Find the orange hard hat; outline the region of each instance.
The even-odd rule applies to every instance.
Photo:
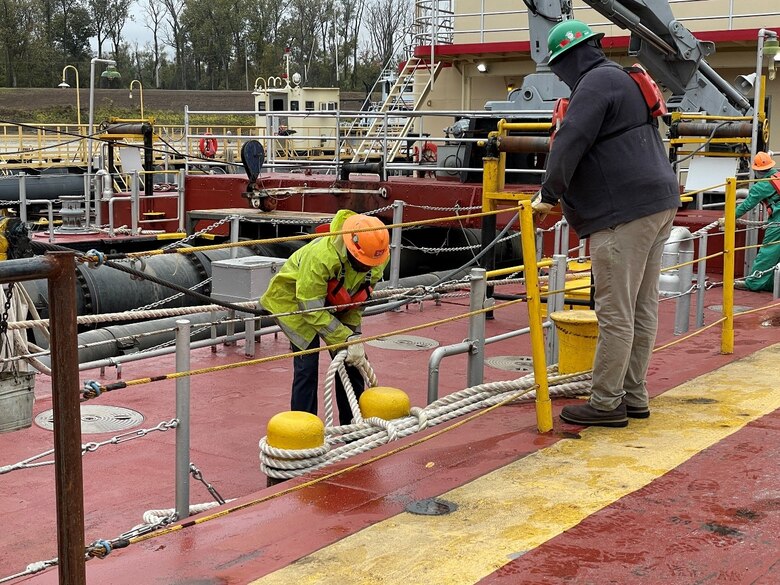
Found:
[[[389,233],[380,219],[360,214],[348,216],[343,225],[342,230],[346,232],[370,228],[377,228],[373,231],[365,231],[341,234],[347,249],[357,261],[364,265],[373,267],[382,264],[389,255]]]
[[[775,162],[768,153],[761,151],[756,154],[752,164],[752,169],[760,171],[769,170],[775,166]]]

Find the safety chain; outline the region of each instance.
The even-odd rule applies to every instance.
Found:
[[[223,225],[230,222],[234,219],[241,217],[237,215],[229,215],[206,227],[180,240],[167,245],[160,249],[164,251],[176,248],[193,240],[198,237],[210,232]]]
[[[378,208],[373,210],[362,212],[363,215],[376,215],[385,211],[391,210],[395,207],[394,206],[393,204]],[[405,206],[410,206],[407,204],[405,204]]]
[[[154,427],[132,431],[118,435],[101,442],[93,442],[82,444],[81,451],[82,456],[97,451],[100,447],[112,444],[117,445],[135,439],[141,438],[154,431],[160,431],[164,432],[170,429],[178,427],[179,420],[175,418],[168,421],[163,421]],[[0,475],[21,469],[40,467],[54,464],[54,460],[37,462],[35,461],[54,453],[54,448],[28,458],[17,463],[0,467]]]
[[[463,206],[457,205],[450,207],[442,207],[423,205],[418,205],[405,203],[404,206],[414,208],[421,209],[429,211],[466,211],[481,210],[483,206]],[[388,207],[392,208],[392,206],[388,206]]]
[[[225,504],[225,500],[217,491],[211,484],[204,479],[201,471],[191,462],[189,469],[192,476],[196,481],[200,481],[206,488],[212,496],[216,501],[219,505]]]
[[[410,245],[401,245],[402,249],[417,251],[434,254],[445,252],[459,252],[472,250],[481,248],[483,244],[474,244],[474,245],[455,247],[441,247],[437,248],[429,247],[421,247]],[[497,243],[500,243],[519,237],[520,233],[519,232],[515,232],[498,240]]]
[[[177,342],[175,338],[137,352],[139,354],[146,353],[169,347]],[[190,338],[198,334],[211,328],[213,323],[208,323],[199,328],[191,330],[190,334]],[[224,320],[226,321],[214,322],[219,324],[226,323],[231,320]]]
[[[130,312],[136,312],[150,310],[168,303],[185,295],[180,292],[169,297],[162,299],[141,307],[131,309]],[[209,277],[203,281],[192,286],[188,290],[194,291],[212,282],[212,277]]]
[[[763,271],[757,270],[746,276],[741,279],[734,279],[743,281],[752,278],[760,278],[765,275],[773,272],[776,269],[773,267]],[[708,289],[721,286],[725,285],[723,281],[719,281],[710,283],[709,286],[705,286],[705,290],[710,290]]]
[[[7,284],[5,291],[5,300],[3,313],[0,317],[0,336],[3,340],[2,342],[4,345],[8,327],[9,312],[11,307],[14,283],[13,281]]]

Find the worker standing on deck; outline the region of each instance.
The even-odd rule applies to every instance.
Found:
[[[359,339],[363,307],[359,305],[339,311],[328,311],[325,307],[363,302],[368,299],[372,288],[381,277],[389,257],[389,232],[378,218],[355,213],[349,210],[340,210],[331,222],[330,232],[346,231],[343,235],[319,237],[311,241],[291,255],[278,274],[274,276],[260,302],[265,310],[275,313],[306,311],[298,314],[280,316],[275,319],[290,341],[292,351],[319,348],[321,338],[329,346]],[[294,373],[292,390],[291,409],[317,414],[318,394],[319,352],[294,357]],[[364,381],[358,366],[366,358],[363,343],[355,343],[347,347],[346,369],[357,397],[364,390]],[[352,418],[351,411],[340,377],[336,375],[336,397],[341,425],[349,424]],[[349,231],[380,227],[374,231]]]
[[[560,201],[566,220],[581,238],[589,238],[599,334],[593,368],[591,396],[587,404],[563,407],[561,419],[572,424],[626,427],[629,418],[649,417],[648,396],[645,379],[657,331],[659,274],[662,251],[680,203],[679,184],[667,157],[654,118],[639,86],[621,67],[606,58],[601,48],[601,37],[579,20],[567,20],[554,26],[548,35],[549,67],[571,90],[570,102],[551,148],[541,189],[531,204],[537,216],[544,216]]]
[[[762,245],[757,254],[751,268],[751,274],[744,279],[736,280],[733,286],[737,289],[755,291],[773,291],[773,268],[780,263],[780,174],[772,157],[767,152],[758,152],[754,158],[752,165],[756,179],[770,178],[770,180],[753,183],[745,200],[736,207],[736,218],[740,217],[758,205],[763,203],[767,208],[767,225]],[[721,219],[721,225],[725,221]]]

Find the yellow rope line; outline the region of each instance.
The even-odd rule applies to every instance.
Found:
[[[101,385],[101,389],[107,388],[136,386],[153,382],[176,379],[208,373],[228,370],[236,368],[261,364],[297,356],[307,355],[328,350],[338,350],[357,343],[362,343],[379,339],[394,335],[403,334],[452,322],[476,315],[508,307],[520,303],[524,303],[527,299],[516,299],[481,309],[476,310],[450,317],[371,336],[362,336],[359,340],[323,346],[318,348],[308,349],[255,359],[241,362],[237,362],[182,372],[177,372],[150,377],[141,378],[118,383],[113,383],[106,386]]]
[[[774,303],[766,306],[739,312],[735,314],[735,317],[746,315],[773,308],[780,307],[780,302]]]
[[[726,319],[725,317],[721,317],[720,319],[693,332],[676,340],[660,346],[658,346],[653,349],[653,353],[660,351],[677,344],[687,340],[698,335],[715,326],[725,321]]]
[[[735,248],[735,251],[741,251],[751,249],[760,248],[763,246],[767,246],[767,247],[776,245],[780,244],[780,240],[772,240],[772,241],[760,244],[753,245],[749,245]]]
[[[496,210],[463,215],[450,216],[392,224],[387,224],[382,228],[364,228],[323,233],[300,234],[298,235],[251,240],[184,248],[177,248],[165,250],[154,250],[126,254],[127,258],[147,257],[170,253],[187,254],[191,253],[256,245],[272,244],[293,241],[309,240],[317,238],[372,231],[379,229],[388,229],[421,226],[451,221],[461,222],[465,220],[495,215],[508,212],[517,211],[517,207]]]
[[[506,404],[538,388],[537,384],[520,392],[516,392],[501,402],[474,413],[463,419],[430,434],[363,461],[305,482],[239,505],[228,508],[188,522],[164,528],[160,530],[130,538],[128,542],[133,544],[175,532],[188,527],[204,523],[227,515],[303,489],[342,475],[419,445],[453,430]]]

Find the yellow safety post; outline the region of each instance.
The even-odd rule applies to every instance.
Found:
[[[397,388],[389,387],[372,387],[364,391],[359,398],[359,404],[361,412],[364,418],[370,418],[375,417],[386,420],[391,420],[409,416],[411,405],[409,397],[404,391]]]
[[[539,264],[546,264],[545,260],[537,264],[535,244],[535,228],[530,200],[533,194],[518,192],[504,192],[505,182],[506,153],[501,152],[483,157],[483,174],[482,207],[484,212],[496,210],[499,203],[517,203],[520,219],[520,233],[526,283],[526,292],[534,377],[537,388],[536,397],[537,429],[541,432],[547,432],[553,429],[551,400],[549,396],[541,312],[541,297],[538,275]],[[527,125],[518,126],[500,119],[497,133],[490,133],[490,137],[505,136],[508,129],[528,130]],[[499,275],[502,270],[491,270],[487,276]]]
[[[520,232],[523,257],[525,266],[526,292],[534,377],[537,388],[536,399],[537,429],[541,432],[547,432],[553,429],[552,409],[548,385],[544,344],[544,339],[541,315],[541,305],[535,242],[535,229],[530,199],[520,203]]]
[[[736,177],[726,179],[725,196],[725,211],[723,271],[723,294],[722,313],[724,318],[721,337],[721,354],[732,354],[734,346],[734,321],[733,304],[735,252],[736,202]]]

